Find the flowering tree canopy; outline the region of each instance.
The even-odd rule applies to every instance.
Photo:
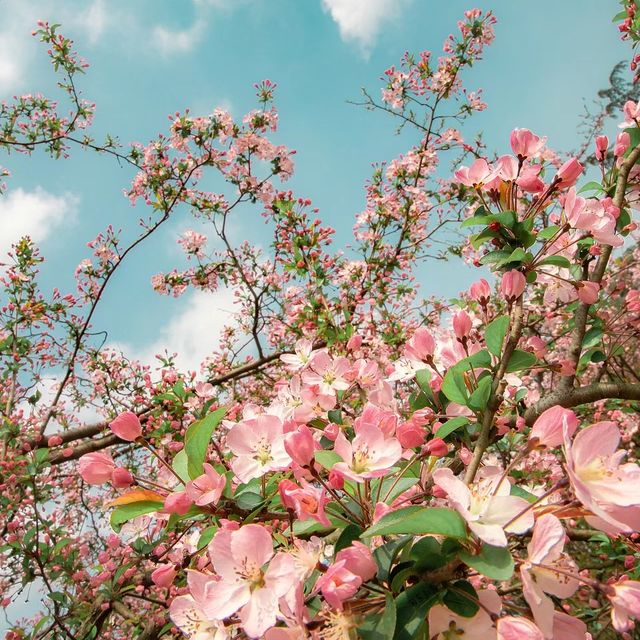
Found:
[[[310,201],[284,185],[294,172],[293,151],[271,140],[278,125],[273,82],[256,84],[257,108],[237,121],[222,108],[203,116],[175,112],[167,133],[145,144],[121,145],[114,136],[99,142],[89,134],[94,108],[79,89],[86,66],[57,25],[40,23],[35,35],[46,44],[66,104],[36,94],[0,104],[0,148],[8,153],[47,153],[60,160],[80,149],[110,157],[132,170],[126,197],[143,212],[137,237],[127,244],[111,225],[88,244],[92,254],[77,265],[75,291],[44,293],[39,285],[43,259],[29,237],[19,240],[2,272],[0,412],[0,590],[4,607],[32,582],[43,592],[40,610],[7,634],[7,640],[157,638],[302,640],[516,639],[577,640],[636,636],[640,609],[640,373],[640,259],[635,234],[640,203],[640,101],[617,69],[606,109],[588,122],[586,144],[571,156],[549,149],[545,137],[524,127],[504,132],[505,155],[491,154],[479,139],[464,140],[460,123],[486,107],[480,92],[466,89],[462,78],[494,38],[492,13],[467,10],[440,53],[409,54],[384,72],[382,94],[364,92],[364,107],[386,112],[415,137],[406,153],[376,168],[366,187],[366,208],[355,217],[353,246],[343,252],[332,247],[334,229],[323,224]],[[193,214],[217,240],[214,250],[203,233],[188,230],[179,240],[187,263],[152,278],[155,291],[178,296],[188,290],[232,290],[237,308],[214,353],[203,353],[200,372],[181,371],[169,355],[155,369],[103,344],[93,319],[114,273],[127,264],[129,255],[170,219]],[[444,243],[448,257],[479,268],[475,283],[451,303],[419,297],[416,268]],[[263,218],[273,238],[261,247],[233,242],[227,229],[240,210]],[[640,42],[636,2],[626,0],[619,19],[624,38]],[[103,418],[87,425],[77,417],[89,405]],[[56,379],[54,395],[41,394],[42,380]]]

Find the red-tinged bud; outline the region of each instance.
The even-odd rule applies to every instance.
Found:
[[[134,479],[131,473],[126,469],[121,467],[117,467],[113,472],[112,477],[112,483],[115,488],[125,488],[130,486],[134,483]]]
[[[179,492],[173,492],[165,498],[164,507],[165,512],[180,515],[185,515],[191,507],[193,503],[191,499],[184,490]]]
[[[606,158],[609,141],[607,136],[603,135],[596,137],[595,144],[595,156],[598,161],[602,162]]]
[[[501,293],[509,303],[513,303],[524,292],[526,284],[526,278],[522,273],[516,270],[512,270],[504,273],[501,283]]]
[[[447,444],[443,439],[439,438],[434,438],[425,444],[424,450],[428,455],[436,457],[443,457],[448,454],[449,448]]]
[[[142,435],[142,428],[139,418],[134,413],[127,411],[121,414],[109,424],[109,426],[113,433],[123,440],[133,442]]]
[[[58,446],[63,442],[62,438],[58,435],[54,435],[49,438],[47,442],[47,447],[52,448]]]
[[[316,444],[311,429],[305,425],[299,425],[296,430],[285,434],[284,446],[286,451],[292,459],[296,463],[303,467],[309,466],[314,457],[314,453],[316,448]]]
[[[329,473],[328,481],[331,488],[335,490],[342,490],[344,487],[344,476],[339,472],[335,470],[331,470]]]
[[[557,188],[567,188],[575,184],[578,178],[584,169],[581,163],[575,158],[571,158],[561,166],[556,175],[555,179]]]

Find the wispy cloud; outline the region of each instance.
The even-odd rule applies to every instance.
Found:
[[[384,26],[398,16],[403,8],[413,0],[322,0],[323,7],[338,25],[342,39],[346,41],[355,41],[361,48],[365,56],[374,45],[377,37]]]
[[[151,40],[155,49],[166,56],[183,53],[190,53],[201,41],[206,32],[207,22],[204,18],[197,18],[191,26],[186,29],[180,30],[173,30],[166,26],[158,25],[153,28]]]
[[[0,263],[4,260],[13,243],[28,234],[36,243],[40,243],[52,234],[75,219],[79,202],[78,196],[71,193],[56,195],[38,187],[32,191],[27,191],[21,188],[12,189],[0,199]]]

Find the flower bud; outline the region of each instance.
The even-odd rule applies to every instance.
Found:
[[[512,303],[521,296],[525,289],[526,283],[526,278],[522,273],[516,270],[510,270],[504,274],[501,283],[501,293],[509,303]]]
[[[127,410],[115,418],[109,425],[109,426],[113,433],[123,440],[132,442],[142,435],[142,428],[139,418],[133,413]]]
[[[285,434],[284,447],[286,451],[292,459],[296,463],[303,467],[309,466],[314,457],[314,452],[316,448],[316,444],[312,432],[307,425],[299,425],[296,430]]]

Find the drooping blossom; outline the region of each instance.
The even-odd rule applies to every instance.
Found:
[[[538,445],[550,448],[553,448],[561,445],[563,441],[563,429],[565,424],[569,438],[574,434],[578,426],[578,419],[575,413],[569,409],[565,409],[559,405],[554,405],[541,413],[532,426],[529,436],[530,441],[537,439]]]
[[[613,627],[620,633],[631,630],[634,626],[631,617],[640,620],[640,582],[626,579],[624,579],[606,586],[606,594],[612,605],[611,614]]]
[[[113,472],[116,466],[111,456],[108,452],[91,452],[83,455],[79,459],[79,472],[84,481],[93,485],[102,485],[111,480]]]
[[[467,522],[472,532],[485,542],[494,546],[507,546],[506,532],[521,534],[527,531],[533,524],[533,515],[526,500],[519,497],[510,495],[510,482],[502,477],[502,472],[498,467],[489,468],[485,467],[481,471],[480,478],[469,487],[452,473],[450,468],[438,468],[433,474],[434,484],[445,492],[449,502]]]
[[[551,514],[546,514],[537,519],[533,531],[532,538],[528,546],[528,558],[520,567],[524,596],[534,616],[535,621],[546,639],[553,639],[554,605],[547,593],[562,599],[571,597],[579,587],[579,580],[569,577],[571,573],[577,575],[578,569],[572,559],[563,552],[565,541],[565,532],[558,518]]]
[[[510,270],[503,275],[500,287],[502,294],[508,302],[514,302],[524,291],[526,284],[526,278],[520,271],[514,270]]]
[[[212,465],[208,463],[204,463],[203,467],[204,473],[186,484],[185,490],[190,499],[198,506],[202,506],[210,504],[217,504],[221,496],[226,484],[226,478],[215,470]]]
[[[622,463],[627,451],[618,448],[620,440],[620,430],[614,422],[599,422],[578,432],[572,442],[567,431],[564,436],[564,445],[568,476],[576,496],[594,515],[593,525],[610,532],[616,532],[637,530],[640,525],[640,467],[634,463]]]

